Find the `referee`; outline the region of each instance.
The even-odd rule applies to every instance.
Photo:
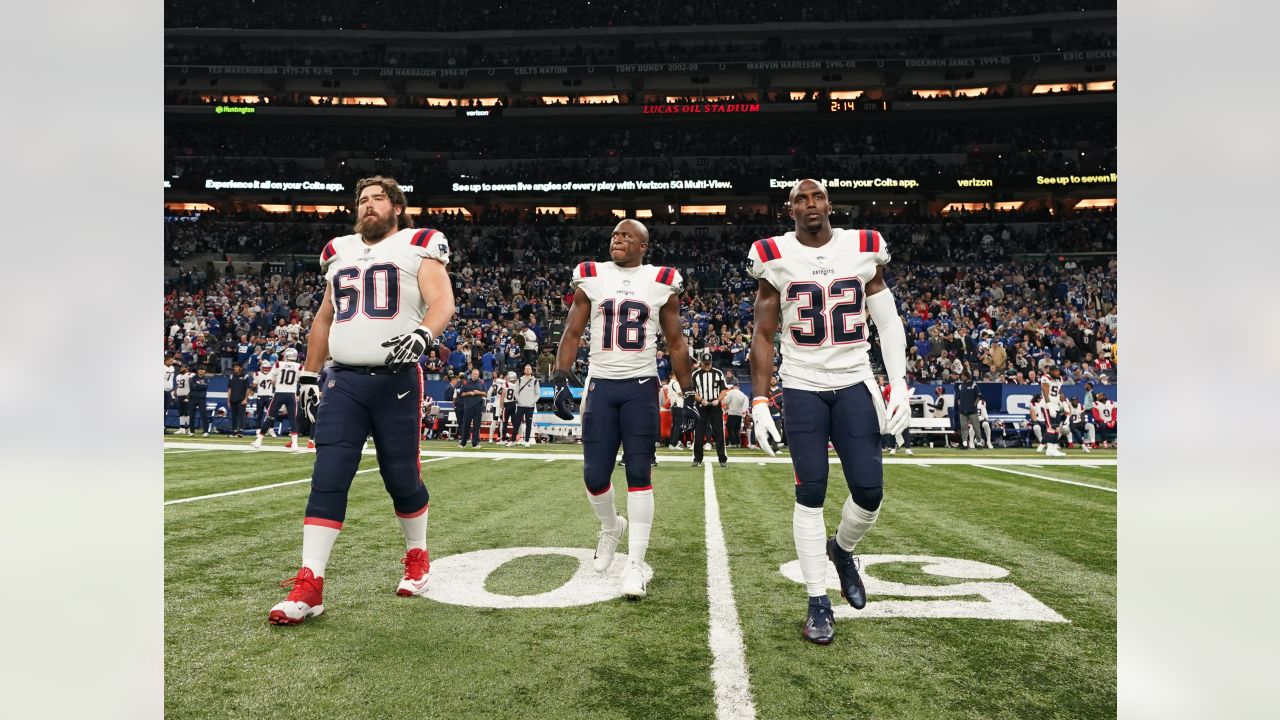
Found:
[[[719,463],[722,468],[728,466],[724,440],[722,410],[720,404],[721,395],[727,388],[724,372],[711,367],[712,359],[710,353],[704,353],[700,358],[699,367],[693,373],[695,400],[698,406],[700,418],[695,438],[693,467],[700,467],[703,460],[704,444],[709,435],[714,438]]]

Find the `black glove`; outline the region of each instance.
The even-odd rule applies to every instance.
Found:
[[[388,347],[392,348],[385,359],[385,363],[391,371],[396,372],[416,364],[431,344],[433,339],[427,328],[420,327],[411,332],[394,337],[383,343],[381,347]]]
[[[572,420],[574,416],[570,383],[578,383],[577,379],[570,371],[558,370],[552,374],[553,386],[555,390],[553,402],[554,415],[563,420]]]
[[[307,420],[314,425],[319,403],[319,396],[318,373],[302,371],[299,376],[299,388],[298,393],[299,409]]]
[[[690,432],[695,431],[698,425],[700,417],[700,413],[696,403],[696,394],[694,390],[686,390],[683,394],[683,405],[684,411],[682,419],[682,432]]]

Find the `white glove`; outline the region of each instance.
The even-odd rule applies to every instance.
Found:
[[[908,427],[911,416],[910,412],[909,399],[914,392],[914,388],[909,388],[904,384],[892,384],[890,391],[890,397],[885,407],[886,418],[884,434],[896,435],[902,432]]]
[[[299,377],[298,397],[300,410],[309,422],[315,423],[319,400],[318,373],[301,371]]]
[[[433,339],[430,331],[422,326],[410,332],[390,339],[381,346],[391,348],[385,360],[385,364],[393,371],[400,371],[418,363],[420,358],[432,343]]]
[[[781,437],[769,411],[769,401],[765,398],[759,397],[752,400],[751,414],[753,422],[753,434],[757,444],[771,456],[777,456],[769,441],[771,437],[774,442],[780,442]]]

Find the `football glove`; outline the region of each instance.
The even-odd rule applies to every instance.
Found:
[[[434,339],[427,328],[420,327],[411,332],[394,337],[382,344],[382,346],[391,348],[385,360],[387,367],[394,372],[403,370],[417,363]]]
[[[299,376],[299,382],[298,397],[300,410],[309,423],[315,424],[319,401],[318,373],[302,371]]]
[[[769,439],[776,443],[780,442],[781,436],[770,414],[768,399],[761,397],[757,397],[752,400],[751,414],[753,423],[753,434],[758,445],[771,456],[777,456]]]
[[[570,382],[577,383],[576,377],[570,371],[558,370],[553,373],[552,379],[554,390],[553,409],[556,416],[563,420],[572,420],[574,416],[572,404],[573,399],[570,387]]]
[[[683,393],[683,409],[681,433],[696,431],[700,418],[700,414],[696,404],[696,393],[692,390],[688,390]]]
[[[890,391],[890,396],[885,408],[885,426],[884,433],[892,435],[896,435],[904,431],[908,426],[911,417],[909,399],[914,390],[903,384],[892,384]]]

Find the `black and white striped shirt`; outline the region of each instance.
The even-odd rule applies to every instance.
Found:
[[[714,368],[704,369],[700,367],[692,373],[694,388],[701,398],[701,404],[715,403],[718,399],[719,395],[727,386],[724,373],[720,370]]]

